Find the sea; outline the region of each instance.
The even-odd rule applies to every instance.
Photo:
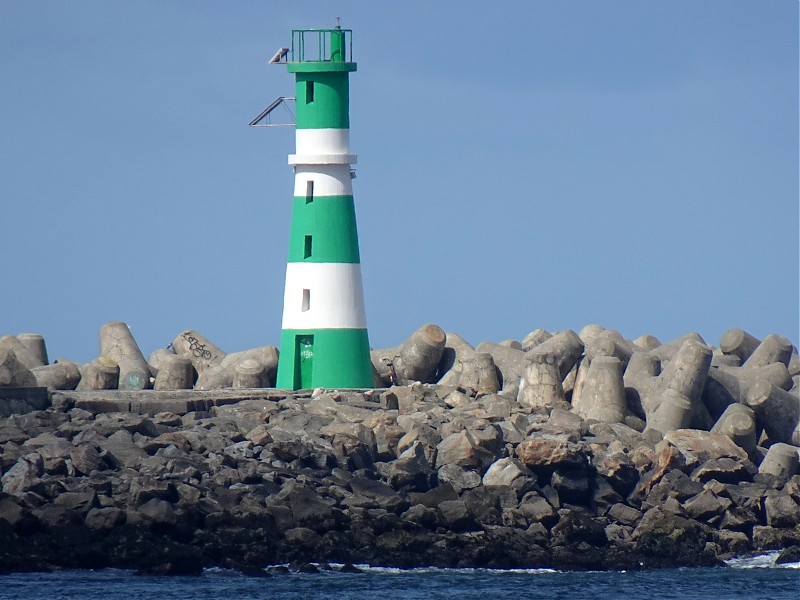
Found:
[[[129,571],[110,569],[94,571],[64,571],[48,573],[11,574],[0,576],[0,599],[142,600],[147,598],[204,600],[267,599],[303,599],[370,600],[374,598],[397,600],[462,599],[498,600],[614,599],[637,600],[673,599],[752,600],[800,600],[800,564],[776,565],[777,552],[752,558],[731,560],[727,567],[666,569],[662,570],[609,572],[563,572],[544,569],[528,570],[448,569],[419,568],[407,570],[361,566],[361,574],[338,572],[336,567],[313,574],[281,572],[264,577],[246,575],[222,569],[208,569],[198,576],[170,577],[139,576]]]

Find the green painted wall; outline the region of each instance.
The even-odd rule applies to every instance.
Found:
[[[340,388],[374,388],[374,382],[370,355],[367,329],[311,329],[309,330],[283,330],[281,337],[281,351],[277,375],[276,388],[283,389]],[[295,341],[297,335],[304,336],[313,335],[313,365],[310,385],[299,381],[301,370],[298,366]]]
[[[307,202],[305,197],[294,197],[288,262],[342,263],[360,263],[354,200],[352,196],[325,196],[314,198],[312,202]],[[311,236],[311,256],[307,257],[307,245],[306,236]]]
[[[300,129],[334,128],[341,129],[349,129],[349,78],[347,72],[297,72],[296,77],[296,126]],[[313,101],[309,95],[309,82],[313,84]]]

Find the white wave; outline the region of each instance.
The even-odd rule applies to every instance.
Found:
[[[758,568],[781,568],[800,569],[800,563],[796,563],[776,564],[776,561],[780,554],[780,550],[759,555],[731,559],[724,561],[728,566],[735,568],[747,569]]]

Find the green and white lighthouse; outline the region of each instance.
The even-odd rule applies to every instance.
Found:
[[[374,386],[364,302],[352,181],[356,159],[349,146],[349,74],[358,68],[352,60],[352,31],[337,28],[293,30],[291,52],[283,48],[272,62],[280,62],[285,55],[289,73],[294,73],[296,82],[296,152],[288,156],[295,175],[291,231],[285,284],[280,353],[276,387],[289,389],[328,388],[361,388]]]

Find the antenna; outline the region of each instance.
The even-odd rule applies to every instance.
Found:
[[[340,17],[337,16],[336,19],[336,24],[335,28],[337,29],[341,29],[340,22]]]

